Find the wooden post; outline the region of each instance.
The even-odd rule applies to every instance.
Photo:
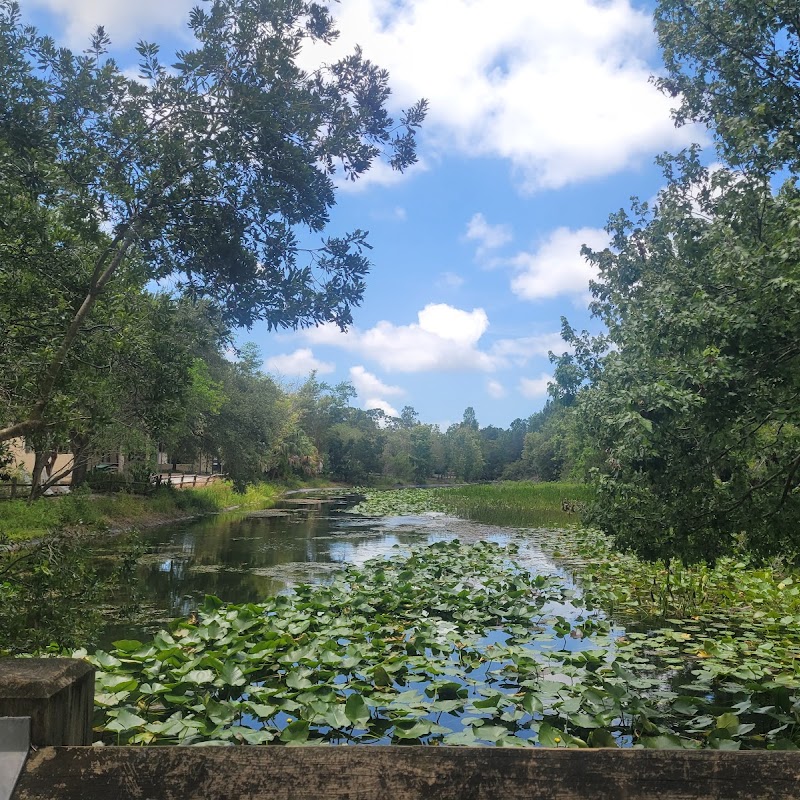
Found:
[[[10,499],[14,500],[16,496],[17,484],[17,480],[16,478],[12,478],[11,482]]]
[[[0,717],[31,717],[31,743],[36,746],[87,745],[92,744],[92,725],[94,694],[94,668],[86,662],[78,659],[44,658],[24,659],[0,659]]]

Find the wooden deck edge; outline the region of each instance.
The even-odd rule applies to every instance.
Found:
[[[612,750],[468,748],[400,746],[271,747],[163,747],[137,748],[45,747],[31,754],[13,796],[15,800],[88,800],[113,798],[122,800],[299,800],[592,800],[800,800],[800,753],[751,751]]]

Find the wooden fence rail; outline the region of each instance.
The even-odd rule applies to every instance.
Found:
[[[169,485],[175,488],[201,488],[223,479],[224,476],[218,473],[208,475],[192,473],[190,474],[174,472],[155,474],[150,482],[125,481],[121,483],[117,481],[119,473],[115,472],[103,473],[108,475],[109,483],[117,490],[127,489],[145,492],[158,486]],[[30,483],[25,483],[14,480],[0,482],[0,500],[10,500],[28,497],[31,488]],[[54,496],[68,492],[72,485],[67,482],[59,482],[50,487],[55,489]],[[97,491],[102,491],[102,481],[96,487]]]
[[[57,711],[44,716],[51,720],[75,718],[73,733],[81,743],[87,741],[85,688],[65,692],[66,674],[85,687],[90,666],[59,659],[0,661],[0,715],[20,714],[19,693],[36,696],[25,698],[32,720],[32,743],[40,745],[29,754],[12,796],[14,800],[90,800],[112,798],[123,800],[411,800],[721,800],[800,800],[800,755],[792,752],[510,748],[474,747],[370,746],[290,747],[266,746],[212,747],[111,747],[55,746],[41,738],[56,735],[63,744],[63,725],[49,730],[37,705],[58,706]],[[60,690],[48,691],[48,669]]]

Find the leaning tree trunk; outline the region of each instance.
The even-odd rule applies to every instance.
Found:
[[[41,496],[46,487],[45,482],[41,481],[43,473],[48,466],[51,470],[58,452],[54,449],[42,450],[36,449],[34,465],[31,478],[31,487],[29,497],[29,502],[32,502]]]

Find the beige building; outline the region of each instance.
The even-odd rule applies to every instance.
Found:
[[[11,440],[10,445],[11,456],[13,460],[11,465],[6,468],[6,472],[17,479],[21,483],[29,483],[34,468],[35,456],[33,450],[26,445],[22,438]],[[72,453],[56,453],[48,462],[42,474],[42,482],[46,481],[49,477],[71,467],[74,459]],[[71,472],[58,482],[70,483]]]
[[[5,469],[6,476],[0,475],[0,480],[14,478],[21,484],[29,484],[35,463],[35,452],[25,444],[22,438],[11,441],[12,464]],[[156,458],[158,471],[162,473],[172,472],[200,474],[209,474],[220,471],[214,459],[208,454],[201,454],[193,463],[173,462],[168,454],[159,446]],[[71,484],[71,468],[74,460],[73,453],[54,453],[43,471],[41,483],[45,483],[52,476],[69,469],[66,475],[58,480],[58,484]],[[112,452],[96,452],[91,454],[88,461],[88,469],[91,470],[99,465],[103,465],[115,472],[124,472],[129,459],[120,451]]]

